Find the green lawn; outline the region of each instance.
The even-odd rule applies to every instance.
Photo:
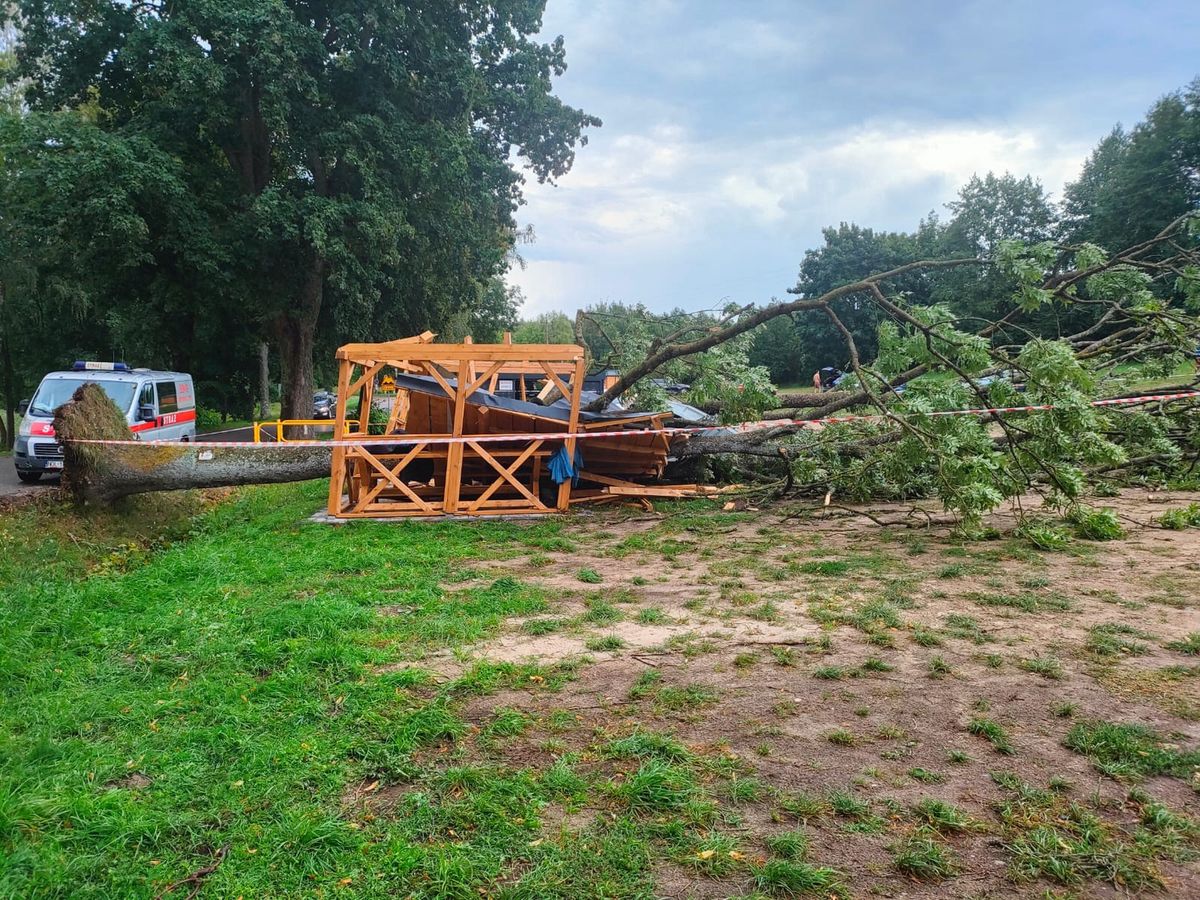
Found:
[[[293,896],[321,889],[356,896],[403,896],[419,885],[427,896],[473,896],[515,858],[545,869],[556,883],[581,885],[597,864],[580,846],[531,847],[542,802],[577,790],[566,768],[552,780],[524,771],[488,771],[487,788],[458,801],[450,796],[459,780],[475,782],[483,773],[427,768],[421,752],[453,741],[466,727],[455,711],[462,698],[516,682],[550,691],[565,676],[506,666],[482,666],[447,684],[435,685],[424,672],[403,668],[368,676],[369,667],[486,636],[507,616],[539,611],[545,604],[537,592],[508,577],[451,594],[439,584],[468,560],[522,551],[554,538],[561,524],[359,524],[336,528],[302,522],[323,498],[324,484],[246,490],[233,501],[187,520],[139,530],[112,514],[80,519],[60,509],[25,508],[0,519],[0,540],[10,549],[0,561],[0,896],[150,896],[206,864],[226,845],[229,853],[205,886],[205,896]],[[347,821],[342,805],[349,784],[424,779],[407,814],[380,824]],[[378,617],[379,604],[400,605],[412,614]]]
[[[198,433],[210,433],[216,431],[223,431],[252,426],[254,423],[255,419],[230,419],[212,428],[198,428]],[[261,421],[268,421],[279,417],[281,412],[281,404],[277,401],[270,404],[268,418]]]
[[[970,544],[944,530],[848,528],[836,520],[778,518],[783,510],[725,511],[708,500],[659,505],[656,517],[619,509],[528,521],[312,524],[328,484],[322,482],[143,498],[120,512],[79,513],[51,495],[0,516],[0,898],[116,898],[239,897],[589,898],[898,896],[1093,896],[1092,887],[1189,889],[1200,883],[1195,731],[1200,613],[1186,566],[1198,547],[1193,506],[1175,499],[1176,526],[1146,541],[1073,541],[1064,552],[1042,552],[1019,534]],[[1120,594],[1091,588],[1096,571],[1121,570]],[[1137,512],[1146,521],[1165,511],[1159,502]],[[544,666],[498,661],[539,655]]]

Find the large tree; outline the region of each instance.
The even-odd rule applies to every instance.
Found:
[[[1144,120],[1127,133],[1119,127],[1102,140],[1086,163],[1079,179],[1066,188],[1063,208],[1071,239],[1091,242],[1109,249],[1148,240],[1177,217],[1200,207],[1200,77],[1185,88],[1160,98],[1148,112]]]
[[[566,173],[585,129],[599,120],[564,104],[551,93],[551,78],[565,69],[563,42],[537,42],[545,0],[388,2],[242,0],[127,3],[122,0],[21,0],[16,5],[23,32],[16,74],[28,80],[27,102],[37,111],[92,105],[95,127],[111,135],[144,141],[178,164],[188,195],[185,220],[165,226],[180,239],[156,253],[137,300],[153,321],[170,322],[178,333],[160,336],[179,348],[195,347],[197,336],[215,333],[224,348],[235,335],[258,331],[278,344],[282,359],[284,416],[305,416],[311,405],[314,353],[320,329],[361,337],[377,322],[432,325],[480,304],[493,277],[505,267],[523,180],[511,161],[519,155],[540,181]]]

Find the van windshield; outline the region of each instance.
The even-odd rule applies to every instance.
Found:
[[[84,383],[94,383],[100,386],[124,415],[130,408],[136,387],[136,383],[130,382],[82,378],[49,378],[43,380],[30,404],[29,415],[47,417],[53,415],[58,408],[70,400],[74,392]]]

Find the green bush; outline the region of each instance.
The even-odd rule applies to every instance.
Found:
[[[199,431],[209,430],[218,428],[222,423],[222,416],[219,411],[206,407],[200,406],[196,408],[196,426]]]

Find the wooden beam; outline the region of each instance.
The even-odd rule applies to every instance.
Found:
[[[449,445],[444,500],[444,509],[451,513],[457,513],[462,471],[463,443],[454,443]],[[457,377],[457,393],[455,398],[451,436],[462,437],[466,403],[465,401],[466,375],[469,361],[464,359],[459,362]]]
[[[576,369],[569,394],[570,398],[570,414],[567,431],[575,434],[579,422],[581,394],[586,364],[584,358],[580,357],[576,362]],[[559,487],[557,499],[557,507],[560,512],[566,512],[569,508],[569,501],[572,484],[572,479],[568,478]],[[565,447],[568,458],[574,467],[576,443],[576,438],[572,437],[566,440]]]
[[[424,366],[425,371],[438,382],[445,392],[448,398],[454,399],[457,393],[457,389],[450,386],[449,382],[445,379],[434,364],[427,362]]]
[[[396,359],[415,362],[444,360],[457,362],[463,360],[507,360],[515,361],[544,360],[552,362],[572,362],[583,358],[584,350],[581,346],[569,344],[414,344],[398,347],[386,344],[347,344],[337,351],[337,359],[350,359],[357,362]]]
[[[493,376],[498,374],[500,370],[504,365],[503,361],[495,361],[483,374],[474,379],[469,386],[466,393],[468,397],[472,394],[486,381]]]
[[[533,441],[525,450],[509,467],[505,467],[494,458],[477,443],[469,441],[467,445],[472,449],[502,476],[496,479],[472,505],[468,507],[468,512],[477,510],[506,480],[523,495],[532,502],[538,510],[550,511],[542,502],[513,476],[516,470],[542,445],[543,441]]]
[[[398,352],[403,353],[413,345],[432,343],[437,334],[428,330],[418,335],[382,343],[370,344],[348,344],[341,347],[335,352],[335,359],[349,359],[363,355],[346,352],[353,348],[371,347],[378,351],[372,360],[388,354],[390,348],[395,348]]]
[[[553,371],[552,368],[545,363],[541,363],[542,368],[549,377],[558,388],[564,398],[570,398],[572,394],[572,389],[560,378],[558,374]]]
[[[399,474],[423,448],[425,444],[419,444],[403,457],[397,465],[390,469],[368,452],[359,449],[358,455],[365,460],[381,474],[385,477],[363,497],[356,506],[356,511],[361,511],[375,499],[389,483],[405,494],[415,503],[427,512],[432,513],[434,509],[410,488],[405,481],[399,478]]]
[[[369,379],[373,379],[385,363],[380,363],[362,364],[364,369],[362,376],[353,382],[347,389],[347,398],[352,395],[358,392]],[[360,408],[360,419],[362,418]]]
[[[336,444],[332,449],[331,474],[327,510],[332,515],[337,515],[342,506],[342,498],[346,476],[345,447]],[[339,376],[336,400],[336,413],[334,429],[334,441],[344,438],[346,432],[346,408],[349,398],[348,386],[353,364],[345,360],[338,362]]]

